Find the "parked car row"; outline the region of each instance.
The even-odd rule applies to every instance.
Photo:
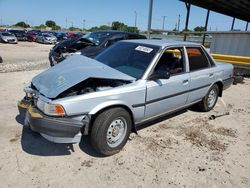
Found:
[[[42,43],[47,44],[54,44],[57,42],[68,39],[73,39],[75,40],[84,35],[84,33],[63,32],[44,31],[38,30],[27,30],[10,29],[6,29],[1,31],[0,30],[1,36],[1,37],[0,42],[9,43],[16,43],[19,41],[25,41]],[[5,40],[5,39],[8,34],[8,37],[12,37],[12,39],[14,35],[16,39],[17,40],[13,40],[8,38],[8,40]],[[3,34],[4,37],[2,37]]]

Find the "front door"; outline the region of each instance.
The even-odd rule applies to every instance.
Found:
[[[159,70],[164,71],[170,71],[170,78],[168,79],[148,80],[146,86],[147,86],[147,90],[145,116],[146,119],[166,113],[172,111],[185,105],[187,101],[190,80],[189,75],[186,71],[186,66],[184,57],[184,53],[183,48],[172,48],[166,50],[162,55],[155,68],[154,71],[155,72]]]

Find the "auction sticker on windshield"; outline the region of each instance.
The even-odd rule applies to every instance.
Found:
[[[138,46],[134,49],[140,51],[147,53],[150,53],[153,49],[148,47],[142,46]]]

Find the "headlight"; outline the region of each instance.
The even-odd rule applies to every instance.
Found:
[[[64,108],[63,109],[62,105],[58,104],[54,104],[43,102],[45,101],[40,100],[40,97],[37,102],[37,107],[47,115],[56,116],[62,116],[66,115]]]
[[[53,104],[45,103],[44,108],[44,113],[48,115],[57,116],[63,116],[65,115],[65,111],[63,107],[61,106],[63,105],[57,104]]]

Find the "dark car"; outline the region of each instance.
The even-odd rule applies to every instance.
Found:
[[[12,29],[7,31],[15,35],[18,41],[27,41],[27,36],[25,31],[23,30],[16,30]]]
[[[101,31],[98,31],[89,33],[85,35],[78,39],[68,39],[57,44],[52,48],[49,54],[50,65],[53,66],[58,63],[64,60],[69,54],[73,53],[78,52],[85,56],[92,58],[93,58],[103,51],[105,49],[116,42],[121,40],[134,39],[146,39],[146,37],[145,36],[134,33],[125,32],[121,31],[105,30]]]
[[[61,32],[54,32],[54,35],[57,39],[57,41],[60,41],[68,39],[67,35],[65,34],[67,33]]]

